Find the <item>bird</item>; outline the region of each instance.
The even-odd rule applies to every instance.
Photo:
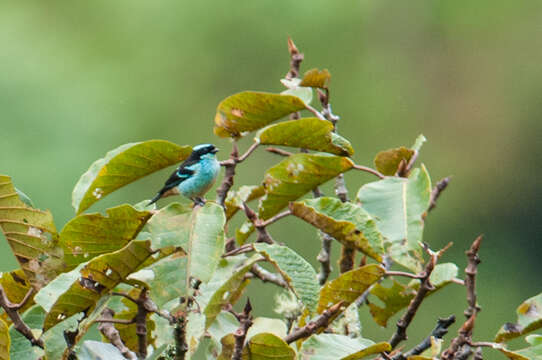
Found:
[[[203,205],[205,202],[202,197],[214,184],[219,173],[220,168],[220,164],[217,160],[215,154],[220,150],[212,144],[202,144],[194,146],[190,155],[185,161],[181,163],[177,170],[174,171],[154,198],[150,201],[148,205],[152,204],[163,197],[175,194],[180,194],[193,201],[195,205]]]

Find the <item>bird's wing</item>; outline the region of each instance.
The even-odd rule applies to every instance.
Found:
[[[154,198],[150,201],[149,205],[155,202],[159,199],[167,192],[175,187],[193,175],[198,164],[198,160],[189,157],[180,165],[178,169],[173,172]]]

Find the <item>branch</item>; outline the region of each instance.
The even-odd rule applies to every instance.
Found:
[[[282,156],[287,157],[293,155],[293,153],[277,148],[273,147],[268,147],[267,146],[266,151]]]
[[[43,341],[40,338],[36,339],[29,326],[25,323],[20,315],[17,310],[21,309],[34,293],[34,289],[32,288],[28,290],[20,304],[15,304],[11,302],[8,298],[6,293],[2,285],[0,285],[0,305],[4,310],[7,315],[13,323],[14,328],[26,338],[28,339],[33,346],[37,346],[43,349],[44,347]]]
[[[318,118],[322,120],[327,120],[318,110],[307,104],[305,104],[305,108],[312,113]]]
[[[291,210],[287,210],[285,211],[280,213],[266,220],[256,220],[254,224],[256,228],[261,227],[265,227],[283,218],[292,214]]]
[[[331,260],[330,252],[331,254],[331,246],[333,238],[327,234],[320,231],[319,230],[319,234],[321,238],[322,244],[321,250],[316,259],[320,262],[320,271],[318,275],[318,280],[320,285],[324,285],[326,282],[332,270],[331,263],[330,258]]]
[[[397,323],[397,330],[391,338],[389,342],[393,350],[401,341],[408,339],[407,338],[406,330],[415,316],[418,309],[428,292],[434,289],[433,285],[430,282],[430,276],[438,260],[438,259],[446,248],[436,253],[431,252],[425,244],[425,248],[431,257],[424,270],[420,275],[422,275],[420,287],[415,296],[411,301],[405,313]]]
[[[120,351],[125,358],[132,360],[137,360],[136,354],[131,351],[123,342],[121,338],[118,330],[114,327],[113,323],[115,322],[113,318],[115,314],[113,310],[109,308],[105,308],[101,314],[102,318],[96,321],[101,323],[98,325],[98,329],[109,341],[113,345]]]
[[[178,317],[177,321],[177,325],[174,330],[175,338],[175,360],[184,360],[185,356],[189,349],[186,340],[186,326],[187,324],[184,313]]]
[[[260,221],[256,213],[243,201],[243,208],[247,217],[253,224],[258,232],[258,237],[256,242],[264,242],[269,244],[273,244],[275,242],[267,231],[265,227],[260,224]]]
[[[422,342],[406,353],[397,355],[392,358],[394,360],[405,360],[412,356],[421,354],[423,352],[427,349],[431,347],[432,343],[432,338],[436,338],[441,339],[447,334],[449,328],[455,321],[455,316],[451,315],[450,317],[438,320],[436,326],[429,336],[422,341]]]
[[[436,207],[436,202],[443,191],[445,190],[449,183],[451,179],[450,177],[446,177],[437,182],[437,183],[435,187],[432,191],[430,199],[430,205],[428,209],[428,212],[432,210]]]
[[[481,309],[477,303],[476,286],[476,282],[477,268],[481,261],[478,256],[478,252],[483,238],[482,234],[476,238],[471,247],[466,253],[468,260],[468,264],[465,270],[466,277],[465,278],[465,284],[467,291],[467,297],[468,307],[464,313],[467,318],[469,318],[475,313],[479,312]]]
[[[273,283],[281,287],[285,288],[289,288],[289,287],[286,281],[281,276],[268,271],[256,264],[254,264],[249,272],[259,279],[264,282],[268,282]]]
[[[371,168],[356,164],[354,164],[353,168],[358,170],[370,173],[380,178],[380,179],[384,179],[385,177],[385,176],[376,170]]]
[[[299,339],[307,337],[315,333],[318,329],[327,327],[329,323],[333,320],[334,316],[340,311],[342,306],[344,302],[342,301],[325,310],[316,320],[311,321],[301,328],[300,328],[284,337],[284,341],[289,344]]]
[[[235,314],[240,323],[239,328],[234,332],[235,344],[233,353],[231,359],[234,360],[242,360],[242,352],[244,345],[245,340],[248,330],[252,324],[252,317],[250,313],[252,309],[249,298],[247,302],[242,313],[238,314]]]
[[[289,36],[288,38],[288,49],[290,56],[290,68],[288,72],[285,76],[286,79],[291,80],[299,76],[300,66],[301,63],[304,59],[304,54],[300,53],[293,41]]]
[[[246,244],[241,246],[223,254],[222,256],[223,258],[240,254],[254,251],[254,249],[253,244]]]
[[[386,271],[385,276],[399,276],[406,277],[414,279],[422,279],[426,276],[425,275],[423,272],[419,274],[415,274],[399,271]]]

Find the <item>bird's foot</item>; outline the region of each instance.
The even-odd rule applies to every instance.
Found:
[[[196,198],[192,199],[194,203],[195,206],[204,206],[205,204],[205,200],[203,198],[199,197],[194,197]]]

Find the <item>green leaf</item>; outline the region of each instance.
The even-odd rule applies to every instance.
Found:
[[[146,228],[150,235],[153,249],[159,249],[170,246],[181,247],[187,249],[190,234],[192,209],[178,203],[171,203],[154,214],[148,222]]]
[[[224,305],[228,304],[235,295],[237,290],[244,282],[244,276],[256,262],[263,259],[261,255],[256,254],[246,260],[244,257],[230,257],[221,261],[220,265],[215,274],[207,284],[203,284],[200,288],[201,295],[198,302],[204,309],[204,313],[206,317],[206,322],[205,327],[208,328],[220,312]]]
[[[235,234],[236,242],[240,245],[241,245],[245,244],[247,240],[254,231],[256,229],[250,220],[245,220],[237,230],[236,228]]]
[[[331,79],[331,75],[327,69],[319,70],[315,68],[310,70],[305,73],[299,85],[302,86],[320,88],[327,89],[329,81]]]
[[[0,174],[0,227],[10,246],[12,251],[29,281],[35,289],[39,289],[55,277],[63,266],[62,252],[58,245],[58,235],[53,220],[52,214],[48,211],[44,211],[30,207],[21,201],[9,177]]]
[[[415,142],[411,148],[413,150],[417,152],[419,152],[422,146],[426,141],[425,135],[421,134],[416,138]]]
[[[150,140],[148,141],[125,144],[107,153],[105,157],[94,162],[87,171],[81,177],[73,190],[72,199],[72,204],[77,214],[85,210],[96,202],[112,192],[145,176],[164,168],[178,163],[187,158],[192,150],[190,146],[179,146],[168,141],[160,140]]]
[[[207,202],[204,206],[198,208],[193,211],[189,245],[187,250],[188,254],[188,276],[198,279],[204,283],[210,280],[219,262],[224,251],[224,227],[226,219],[223,208],[218,204],[211,202]]]
[[[309,104],[311,103],[313,96],[313,92],[311,88],[309,87],[294,87],[281,92],[280,94],[282,95],[286,95],[295,96],[302,100],[304,104],[310,105]]]
[[[502,326],[496,336],[495,341],[500,342],[506,341],[528,333],[538,329],[542,327],[542,293],[539,294],[524,301],[516,310],[517,316],[517,323],[508,323]]]
[[[387,321],[394,315],[403,309],[407,307],[419,288],[420,284],[420,280],[413,280],[407,285],[403,285],[392,279],[392,287],[386,287],[380,284],[375,284],[369,294],[376,297],[385,305],[382,307],[377,305],[369,299],[369,306],[370,312],[376,323],[383,327],[387,327]],[[430,281],[434,288],[425,296],[429,296],[452,282],[453,279],[457,277],[458,269],[456,265],[452,263],[444,263],[436,265],[430,277]]]
[[[76,330],[78,326],[78,322],[83,318],[83,314],[76,314],[66,319],[59,323],[55,326],[51,328],[43,334],[41,338],[43,339],[47,359],[62,359],[62,356],[67,347],[64,332],[69,331],[71,332]]]
[[[2,320],[0,318],[0,360],[9,360],[10,358],[10,337],[7,324]]]
[[[37,360],[41,358],[44,354],[43,350],[38,347],[34,346],[12,325],[9,329],[9,333],[11,340],[10,357],[14,359]],[[34,305],[23,314],[22,313],[22,318],[25,324],[31,329],[34,334],[40,334],[45,316],[45,311],[38,305]]]
[[[422,240],[424,222],[423,217],[430,203],[431,189],[431,180],[423,164],[421,169],[414,169],[408,178],[388,178],[362,186],[357,196],[364,209],[376,219],[378,228],[390,244],[389,252],[394,261],[416,272],[421,271],[421,263],[420,244]]]
[[[506,348],[503,344],[495,343],[490,343],[491,347],[501,352],[510,359],[515,360],[542,360],[542,344],[534,345],[523,349],[517,350],[510,350]]]
[[[219,355],[222,351],[222,345],[220,340],[225,336],[232,333],[239,327],[239,323],[233,314],[223,311],[217,315],[214,322],[208,327],[207,331],[210,335],[211,342],[209,345],[209,352],[215,351]]]
[[[302,257],[288,247],[275,244],[271,245],[263,243],[254,243],[255,250],[259,252],[269,261],[275,266],[289,285],[292,290],[307,308],[312,312],[316,310],[319,288],[319,284],[317,279],[317,275],[313,267]]]
[[[262,317],[258,317],[253,320],[253,322],[246,335],[246,340],[250,339],[254,336],[260,333],[269,333],[281,338],[285,337],[287,334],[287,327],[284,321],[279,319]]]
[[[326,283],[321,289],[317,311],[320,314],[330,306],[344,300],[344,306],[346,307],[354,301],[385,274],[385,269],[379,265],[375,264],[370,264],[344,273],[335,279]]]
[[[231,360],[232,358],[235,345],[235,338],[233,334],[228,334],[221,339],[221,347],[222,351],[216,360]],[[251,360],[247,345],[242,350],[241,360]]]
[[[190,355],[193,355],[197,350],[201,339],[205,333],[205,322],[206,318],[202,313],[198,312],[189,312],[187,317],[186,332],[186,339]]]
[[[252,200],[259,198],[266,193],[262,185],[254,186],[242,186],[236,191],[229,191],[227,197],[225,201],[225,207],[226,217],[228,220],[233,217],[238,210],[242,209],[243,203],[247,203]]]
[[[384,342],[375,344],[373,341],[361,338],[352,338],[344,335],[332,334],[317,334],[310,337],[304,342],[300,349],[300,355],[305,360],[354,360],[361,359],[367,356],[391,350],[390,344]]]
[[[92,340],[86,340],[82,345],[77,355],[79,360],[126,360],[118,348],[111,344]]]
[[[342,173],[352,168],[353,163],[349,158],[325,154],[313,154],[299,153],[288,157],[276,165],[266,171],[263,183],[267,194],[260,200],[259,209],[259,215],[261,219],[267,219],[271,217],[287,206],[289,202],[297,199],[309,191]]]
[[[248,342],[248,346],[251,360],[294,360],[296,353],[285,341],[273,334],[269,333],[260,333],[253,336]]]
[[[218,105],[215,120],[215,126],[214,130],[215,134],[221,137],[239,137],[243,135],[242,133],[256,130],[266,126],[266,125],[287,115],[304,109],[305,105],[301,99],[295,96],[274,94],[261,92],[246,91],[231,96],[225,99]]]
[[[334,127],[330,121],[316,118],[301,118],[303,119],[291,120],[270,125],[259,131],[255,140],[264,145],[279,145],[302,148],[345,156],[351,156],[354,152],[350,142],[342,137],[333,132]]]
[[[125,246],[128,242],[134,239],[151,215],[148,211],[138,211],[129,205],[121,205],[106,210],[107,215],[104,216],[98,213],[78,215],[65,225],[60,234],[60,244],[64,251],[64,259],[69,269],[100,255],[118,250]]]
[[[293,214],[302,219],[326,233],[348,247],[353,247],[378,261],[382,260],[381,254],[384,254],[383,242],[383,238],[377,227],[375,220],[360,206],[352,203],[342,203],[339,199],[328,197],[323,197],[316,199],[309,199],[289,204]]]
[[[35,207],[32,201],[29,196],[28,196],[23,192],[20,190],[16,188],[15,189],[15,190],[20,200],[28,206],[32,208],[34,208]]]
[[[379,152],[374,159],[374,163],[377,170],[384,175],[391,176],[395,175],[401,162],[404,161],[407,165],[410,160],[414,154],[414,150],[408,149],[405,147],[400,147]]]
[[[150,247],[150,241],[132,241],[125,247],[117,251],[99,256],[93,259],[80,270],[80,277],[72,282],[68,290],[64,292],[57,291],[52,287],[48,290],[59,297],[54,302],[45,319],[44,328],[45,331],[66,318],[83,311],[87,312],[93,309],[98,300],[139,268],[153,253]],[[53,284],[56,286],[61,284]]]

